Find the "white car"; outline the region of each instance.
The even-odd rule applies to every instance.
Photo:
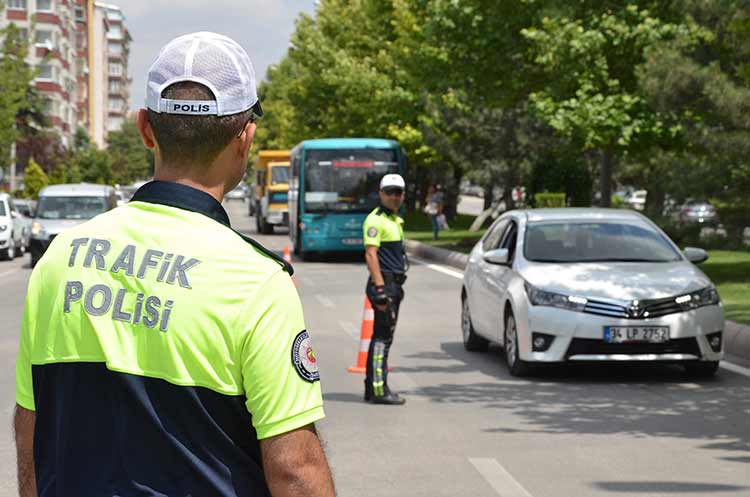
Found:
[[[625,201],[628,206],[638,211],[643,211],[645,208],[646,200],[648,192],[645,190],[640,190],[633,192],[630,196],[626,197]]]
[[[23,255],[27,249],[29,244],[30,226],[30,220],[19,213],[14,204],[14,200],[6,193],[0,193],[0,258],[7,260],[11,260],[18,256]]]
[[[689,247],[683,252],[655,225],[639,213],[618,209],[542,209],[507,212],[497,220],[472,250],[464,275],[462,296],[462,330],[466,350],[483,350],[491,342],[503,345],[510,374],[518,376],[528,374],[535,363],[657,361],[683,364],[689,373],[696,376],[710,376],[716,372],[723,353],[724,314],[718,293],[709,278],[694,265],[707,259],[706,251]]]

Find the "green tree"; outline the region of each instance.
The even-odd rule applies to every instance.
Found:
[[[22,110],[28,107],[29,86],[35,75],[34,69],[29,66],[26,61],[28,54],[28,41],[21,36],[21,31],[14,23],[10,23],[0,31],[0,165],[4,167],[9,164],[11,145],[15,143],[18,137],[18,131],[16,125],[17,117]]]
[[[38,199],[39,194],[42,189],[49,184],[49,180],[47,176],[40,166],[31,158],[25,172],[24,187],[24,197],[31,199]]]
[[[93,147],[79,152],[72,157],[66,176],[68,182],[80,182],[104,184],[114,184],[114,176],[112,168],[112,159],[106,151],[100,150]],[[80,175],[80,178],[74,178],[74,175]],[[75,179],[79,179],[79,181],[72,181]]]
[[[115,182],[121,184],[129,184],[135,181],[144,180],[153,175],[154,165],[153,153],[143,145],[141,138],[134,120],[129,119],[124,122],[122,128],[117,131],[110,132],[108,136],[108,146],[107,151],[112,160],[113,177]]]
[[[542,89],[530,95],[530,100],[538,115],[561,134],[579,143],[582,151],[594,152],[600,159],[600,176],[599,187],[602,205],[608,206],[611,201],[611,185],[614,161],[617,157],[637,152],[650,143],[667,143],[675,139],[682,130],[680,117],[669,111],[659,112],[649,106],[638,87],[637,68],[645,62],[648,49],[669,40],[677,49],[685,50],[695,45],[698,40],[710,37],[710,33],[689,22],[671,23],[655,17],[648,11],[630,5],[617,12],[590,13],[585,19],[545,18],[540,28],[524,29],[521,34],[533,43],[533,60],[547,74]]]

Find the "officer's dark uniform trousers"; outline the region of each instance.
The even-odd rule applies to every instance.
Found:
[[[404,296],[403,285],[406,279],[405,274],[383,273],[385,284],[385,292],[388,298],[389,302],[385,310],[378,310],[373,304],[374,314],[374,330],[372,339],[370,343],[366,368],[366,396],[374,395],[381,396],[389,394],[387,379],[388,373],[388,359],[390,348],[392,344],[399,311],[400,304]],[[374,302],[375,286],[370,277],[367,283],[366,293],[371,302]]]

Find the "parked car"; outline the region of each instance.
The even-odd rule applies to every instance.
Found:
[[[35,216],[36,206],[37,208],[37,202],[33,200],[25,199],[14,199],[15,206],[19,213],[26,217],[26,218],[31,219]]]
[[[686,248],[683,252],[654,224],[641,214],[626,210],[608,209],[542,209],[529,211],[511,211],[500,217],[472,250],[464,276],[462,295],[462,327],[464,346],[469,350],[483,350],[491,342],[503,345],[508,368],[513,375],[526,375],[534,364],[543,363],[650,361],[682,364],[691,375],[708,376],[715,373],[722,357],[724,318],[722,306],[715,286],[695,264],[705,261],[708,253],[700,249]]]
[[[239,183],[234,189],[226,193],[224,197],[225,200],[241,200],[244,202],[246,199],[246,184],[243,182]]]
[[[117,206],[117,199],[114,188],[110,186],[80,183],[82,184],[70,184],[56,185],[45,187],[40,193],[37,211],[32,227],[31,240],[31,265],[33,268],[46,250],[53,239],[60,233],[92,218]]]
[[[638,211],[642,211],[645,209],[645,205],[647,196],[647,190],[639,190],[634,192],[629,196],[625,199],[625,203],[631,208]]]
[[[679,222],[684,223],[717,224],[718,218],[715,207],[707,201],[699,200],[687,200],[682,206],[678,215]]]
[[[28,235],[30,228],[30,220],[22,215],[17,209],[14,199],[7,193],[0,193],[0,259],[7,260],[11,260],[24,254],[28,247]]]

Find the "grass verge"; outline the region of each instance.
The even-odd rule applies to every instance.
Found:
[[[700,267],[715,284],[723,301],[726,318],[743,324],[750,325],[750,252],[740,251],[711,251],[709,260]]]

